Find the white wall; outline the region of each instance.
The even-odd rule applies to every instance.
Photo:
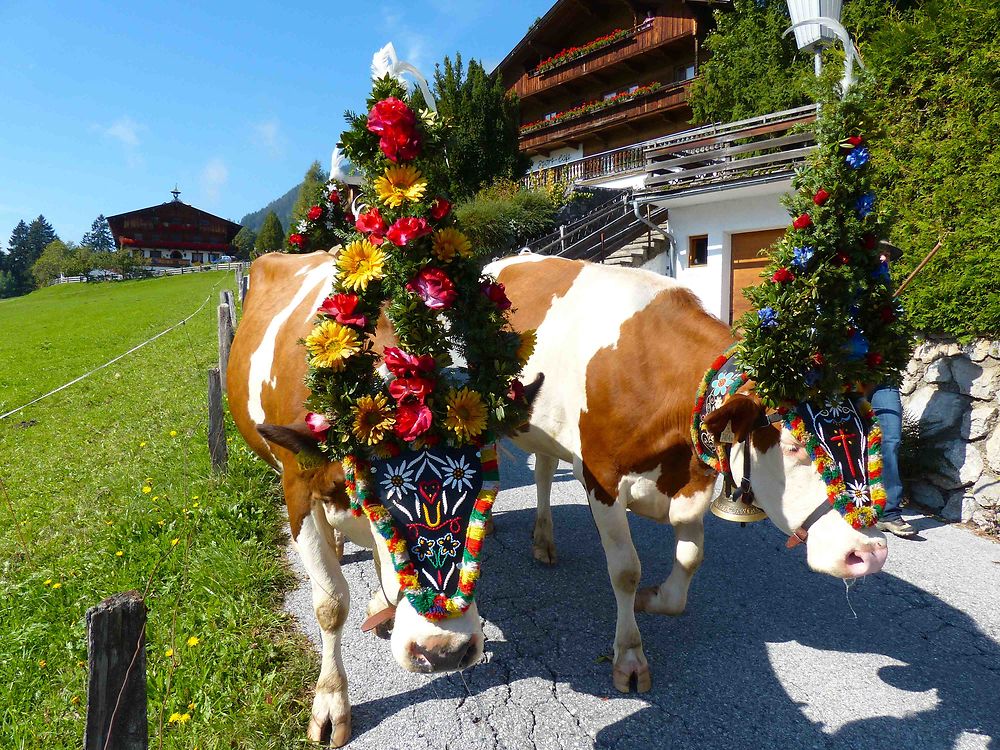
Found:
[[[537,154],[531,157],[532,160],[531,171],[557,166],[563,164],[582,158],[584,154],[582,145],[574,147],[567,147],[556,149],[546,154]]]
[[[735,189],[665,201],[663,205],[669,206],[669,230],[678,245],[678,280],[693,290],[700,298],[708,311],[724,320],[728,320],[730,301],[731,236],[735,233],[782,228],[790,223],[789,212],[779,203],[779,198],[788,188],[787,182],[764,186]],[[708,234],[708,264],[688,268],[689,237]]]

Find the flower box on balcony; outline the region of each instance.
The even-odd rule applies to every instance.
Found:
[[[633,38],[635,35],[652,27],[653,18],[648,18],[639,25],[629,29],[617,29],[608,34],[582,45],[567,48],[540,62],[536,68],[529,72],[529,76],[534,77],[547,73],[593,53],[607,48],[625,40]]]
[[[552,126],[558,125],[570,120],[632,101],[657,91],[664,86],[659,82],[653,82],[639,87],[632,91],[623,92],[607,99],[594,100],[555,114],[547,119],[536,121],[523,125],[519,131],[521,136]]]

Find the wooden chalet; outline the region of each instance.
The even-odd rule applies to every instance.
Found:
[[[712,24],[711,8],[728,6],[728,1],[688,0],[559,0],[535,23],[496,69],[507,88],[519,96],[521,109],[520,149],[531,157],[538,169],[658,137],[687,127],[692,113],[687,103],[689,86],[698,73],[704,39]]]
[[[236,249],[232,242],[241,227],[237,224],[179,201],[179,192],[175,187],[173,201],[108,217],[108,222],[117,246],[122,249],[129,249],[142,255],[152,267],[175,267],[217,262],[225,256],[235,256]]]

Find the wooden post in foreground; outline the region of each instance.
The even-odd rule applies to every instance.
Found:
[[[226,440],[222,394],[223,388],[219,368],[211,368],[208,373],[208,444],[213,472],[225,473],[227,469],[228,455]]]
[[[229,306],[230,326],[235,332],[236,324],[236,310],[233,292],[227,289],[220,291],[220,303],[225,304]]]
[[[241,278],[239,287],[238,292],[241,302],[241,307],[244,303],[245,297],[248,291],[250,278],[248,274],[244,274]]]
[[[230,315],[230,308],[228,304],[220,304],[218,310],[218,359],[222,385],[225,390],[226,380],[226,372],[228,365],[229,355],[234,335],[231,316]]]
[[[139,591],[130,591],[108,598],[87,611],[89,681],[84,750],[146,750],[148,745],[145,642],[146,607]]]

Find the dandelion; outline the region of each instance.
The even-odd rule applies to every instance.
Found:
[[[47,579],[43,582],[43,586],[48,586],[52,584],[52,579],[50,578],[48,579]]]
[[[186,713],[182,714],[178,712],[173,712],[168,720],[168,723],[177,723],[184,724],[190,720],[190,714]]]
[[[107,526],[112,526],[114,522],[111,520],[106,520],[105,522]]]
[[[191,499],[194,500],[198,500],[199,498],[199,496],[197,495],[193,495]]]
[[[53,590],[58,589],[62,587],[62,583],[60,582],[56,582],[52,584],[52,588]]]
[[[79,705],[80,701],[80,700],[79,696],[74,695],[70,700],[71,704],[74,705]]]
[[[171,648],[167,648],[164,653],[165,657],[169,658],[173,656],[175,651]]]
[[[155,495],[154,495],[151,501],[153,502],[157,501],[159,496]]]
[[[139,443],[139,447],[142,448],[146,446],[147,445],[146,441],[142,441]]]
[[[175,546],[178,544],[179,540],[179,538],[172,538],[170,542],[171,546]]]
[[[169,433],[170,437],[176,437],[178,433],[177,432],[176,430],[171,430]]]
[[[195,708],[195,704],[194,702],[190,702],[188,705],[188,709],[193,711]]]
[[[161,526],[161,527],[165,525],[165,520],[163,519],[161,519],[158,521],[158,525]]]
[[[148,485],[144,485],[141,490],[143,494],[148,494],[152,492],[152,488]]]
[[[81,668],[86,667],[87,662],[84,660],[78,660],[77,663],[77,667]]]
[[[199,502],[195,502],[192,507],[194,508],[198,508],[200,507],[200,503]]]
[[[194,647],[200,643],[199,637],[195,636],[190,636],[187,640],[187,645],[190,647]]]
[[[123,554],[123,550],[119,550],[115,553],[116,557],[122,557],[124,553]]]
[[[46,668],[48,662],[44,659],[42,659],[38,661],[38,667],[42,669]]]

